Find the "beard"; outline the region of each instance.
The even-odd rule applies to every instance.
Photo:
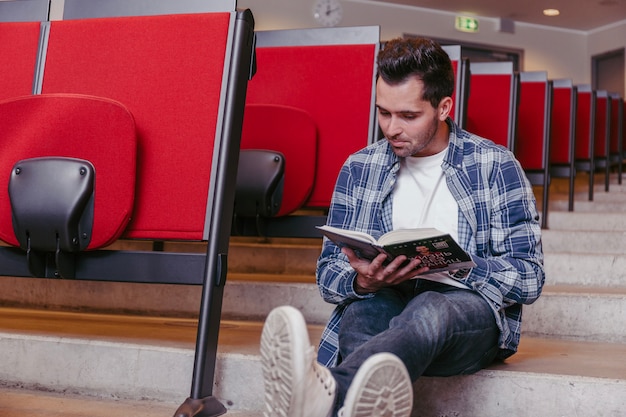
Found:
[[[385,137],[390,144],[394,153],[400,158],[404,158],[412,156],[428,156],[426,155],[419,155],[425,150],[436,140],[439,129],[439,125],[438,120],[435,116],[427,127],[427,129],[412,137],[408,138],[400,136],[390,137],[385,134]]]

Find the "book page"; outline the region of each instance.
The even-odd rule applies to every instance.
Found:
[[[406,242],[444,235],[447,234],[435,228],[417,228],[415,229],[398,229],[387,233],[380,237],[378,243],[382,246],[402,242]]]
[[[359,257],[369,259],[373,259],[381,253],[382,249],[375,243],[375,239],[371,236],[363,232],[351,231],[346,230],[329,226],[316,226],[324,235],[340,247],[347,246],[354,250]]]
[[[350,230],[333,227],[333,226],[324,225],[322,226],[317,226],[318,229],[328,231],[334,234],[349,237],[364,242],[375,244],[377,243],[375,239],[370,235],[364,232]]]

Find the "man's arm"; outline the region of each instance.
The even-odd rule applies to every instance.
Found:
[[[359,294],[354,287],[354,283],[357,273],[350,265],[348,257],[342,253],[340,248],[328,239],[324,237],[322,251],[317,263],[316,280],[323,299],[327,302],[335,304],[341,304],[349,300],[372,296],[367,294]],[[351,227],[355,213],[353,202],[353,182],[347,161],[340,171],[333,195],[329,211],[327,224],[338,227],[345,228]]]
[[[545,278],[541,240],[541,231],[533,191],[520,165],[507,151],[493,173],[490,188],[491,207],[488,226],[480,225],[476,236],[477,250],[473,257],[476,265],[465,280],[465,283],[485,295],[501,308],[513,304],[529,304],[535,301],[540,295]]]

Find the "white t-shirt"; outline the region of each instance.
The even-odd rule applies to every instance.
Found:
[[[393,230],[423,227],[433,227],[450,234],[458,242],[458,205],[447,186],[441,165],[447,153],[448,147],[435,155],[424,157],[409,157],[401,159],[399,172],[393,193]],[[421,276],[421,278],[437,281],[463,288],[468,288],[465,285],[449,277],[448,272],[444,272]]]

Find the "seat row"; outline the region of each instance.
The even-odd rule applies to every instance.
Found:
[[[259,71],[256,78],[251,82],[244,125],[242,148],[271,149],[285,155],[285,181],[281,190],[282,204],[273,198],[274,211],[245,211],[235,223],[233,234],[275,236],[318,237],[314,227],[325,222],[324,213],[329,206],[335,179],[342,163],[350,153],[380,138],[375,113],[373,76],[379,41],[377,28],[336,28],[259,32],[257,48]],[[462,58],[461,46],[448,45],[443,47],[452,60],[456,78],[453,117],[462,127],[513,151],[533,185],[542,187],[541,226],[548,228],[549,189],[551,177],[564,177],[570,180],[569,211],[573,210],[574,179],[577,172],[604,172],[608,191],[609,170],[618,170],[620,181],[624,156],[624,100],[619,94],[592,90],[589,85],[574,85],[570,79],[550,79],[546,71],[516,72],[512,62],[474,63]],[[310,121],[295,126],[277,120],[290,120],[294,111],[306,112]],[[259,107],[274,108],[272,117],[258,117]],[[254,165],[245,164],[240,170],[242,177],[246,171],[262,170]],[[593,175],[589,175],[589,200],[593,199]],[[238,202],[250,201],[250,194],[239,194]],[[346,34],[358,34],[361,40],[357,42]],[[254,112],[247,112],[254,105]]]
[[[594,173],[603,171],[605,179],[605,190],[609,191],[609,175],[611,170],[617,171],[620,185],[624,152],[624,122],[625,118],[624,101],[620,94],[594,90],[588,85],[574,85],[571,79],[549,79],[546,71],[515,72],[511,62],[495,63],[472,63],[471,68],[471,93],[468,98],[469,115],[465,127],[472,132],[488,138],[514,151],[532,184],[543,187],[542,216],[542,228],[548,227],[548,189],[552,177],[569,179],[568,211],[574,210],[574,179],[577,172],[589,172],[589,200],[593,200]],[[478,109],[491,109],[484,112]]]

